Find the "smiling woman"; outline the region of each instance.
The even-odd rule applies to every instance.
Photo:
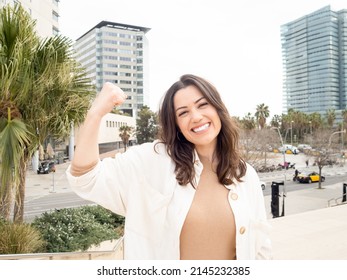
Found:
[[[195,147],[199,154],[200,147],[206,150],[209,145],[210,147],[210,151],[209,156],[212,157],[217,140],[217,137],[221,128],[221,122],[216,110],[195,86],[189,86],[182,89],[177,92],[174,97],[174,101],[176,114],[176,120],[179,130],[187,140],[195,145]],[[210,161],[212,161],[211,157]]]
[[[97,131],[103,115],[112,109],[115,99],[120,105],[124,100],[124,94],[120,88],[111,84],[106,84],[93,103],[88,113],[77,144],[73,161],[67,172],[68,179],[74,191],[85,199],[93,201],[126,218],[124,238],[125,245],[124,252],[127,259],[271,259],[271,249],[263,195],[261,190],[259,178],[254,169],[241,158],[238,144],[239,136],[237,127],[230,116],[215,87],[205,79],[194,75],[184,75],[171,86],[165,95],[159,111],[160,133],[159,140],[130,148],[127,152],[117,154],[115,158],[106,158],[101,162],[98,156]]]

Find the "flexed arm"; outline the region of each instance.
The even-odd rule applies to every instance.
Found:
[[[115,106],[120,105],[124,102],[127,96],[124,93],[118,86],[108,82],[104,84],[103,88],[97,96],[88,112],[85,120],[79,131],[79,134],[73,159],[71,163],[71,174],[74,176],[80,176],[88,172],[96,165],[99,160],[98,133],[102,117],[111,111]]]

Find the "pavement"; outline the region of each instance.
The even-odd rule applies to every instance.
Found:
[[[274,259],[279,260],[283,259],[288,260],[317,260],[321,259],[340,260],[347,260],[347,204],[341,204],[342,188],[342,183],[327,185],[324,183],[323,188],[319,189],[313,184],[309,187],[305,187],[301,190],[288,192],[285,198],[285,211],[284,216],[273,218],[271,212],[271,195],[264,195],[266,209],[269,222],[272,228],[271,235],[273,246],[273,255]],[[51,193],[63,193],[72,191],[68,185],[65,174],[69,162],[56,165],[56,173],[38,175],[33,170],[29,169],[27,173],[26,184],[26,202],[45,196]],[[343,166],[336,166],[332,168],[324,167],[323,171],[324,175],[333,176],[343,176],[347,174],[347,165]],[[284,176],[283,170],[278,172],[259,173],[260,179],[267,182],[274,180],[283,180]],[[296,168],[300,170],[306,168],[305,159],[305,155],[286,155],[287,161],[296,162]],[[286,180],[292,180],[292,176],[294,172],[293,169],[286,174]],[[283,198],[280,196],[280,213],[281,215]],[[274,161],[281,162],[280,157],[276,157]],[[267,188],[270,188],[270,184],[267,184]],[[107,155],[112,155],[115,153],[111,153]]]

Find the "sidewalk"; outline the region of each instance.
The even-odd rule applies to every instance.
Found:
[[[323,184],[323,189],[318,189],[318,185],[314,184],[309,185],[304,184],[302,190],[287,192],[285,199],[284,210],[284,216],[276,218],[272,218],[271,209],[271,194],[264,197],[267,215],[271,226],[272,226],[271,236],[273,247],[273,256],[275,260],[347,260],[347,204],[336,206],[334,198],[338,198],[342,196],[342,184],[340,183],[329,185]],[[298,170],[306,170],[318,171],[318,167],[310,165],[307,169],[305,164],[306,157],[303,155],[286,155],[286,161],[295,162]],[[324,167],[322,173],[327,176],[347,174],[347,167],[333,166],[335,167]],[[270,173],[260,173],[259,175],[264,181],[268,177],[275,175]],[[283,201],[283,197],[280,197],[280,216],[282,213]],[[293,169],[287,173],[287,180],[291,180]],[[283,180],[283,174],[278,173],[278,180]]]
[[[271,236],[273,248],[273,258],[276,260],[347,260],[347,204],[338,206],[325,208],[277,218],[269,220],[272,227],[272,231]]]

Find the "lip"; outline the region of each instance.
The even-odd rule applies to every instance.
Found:
[[[192,128],[191,131],[194,133],[200,133],[205,131],[212,125],[210,124],[212,123],[208,122],[203,124]],[[194,131],[196,130],[198,129],[198,131]],[[200,129],[202,130],[199,130]]]

